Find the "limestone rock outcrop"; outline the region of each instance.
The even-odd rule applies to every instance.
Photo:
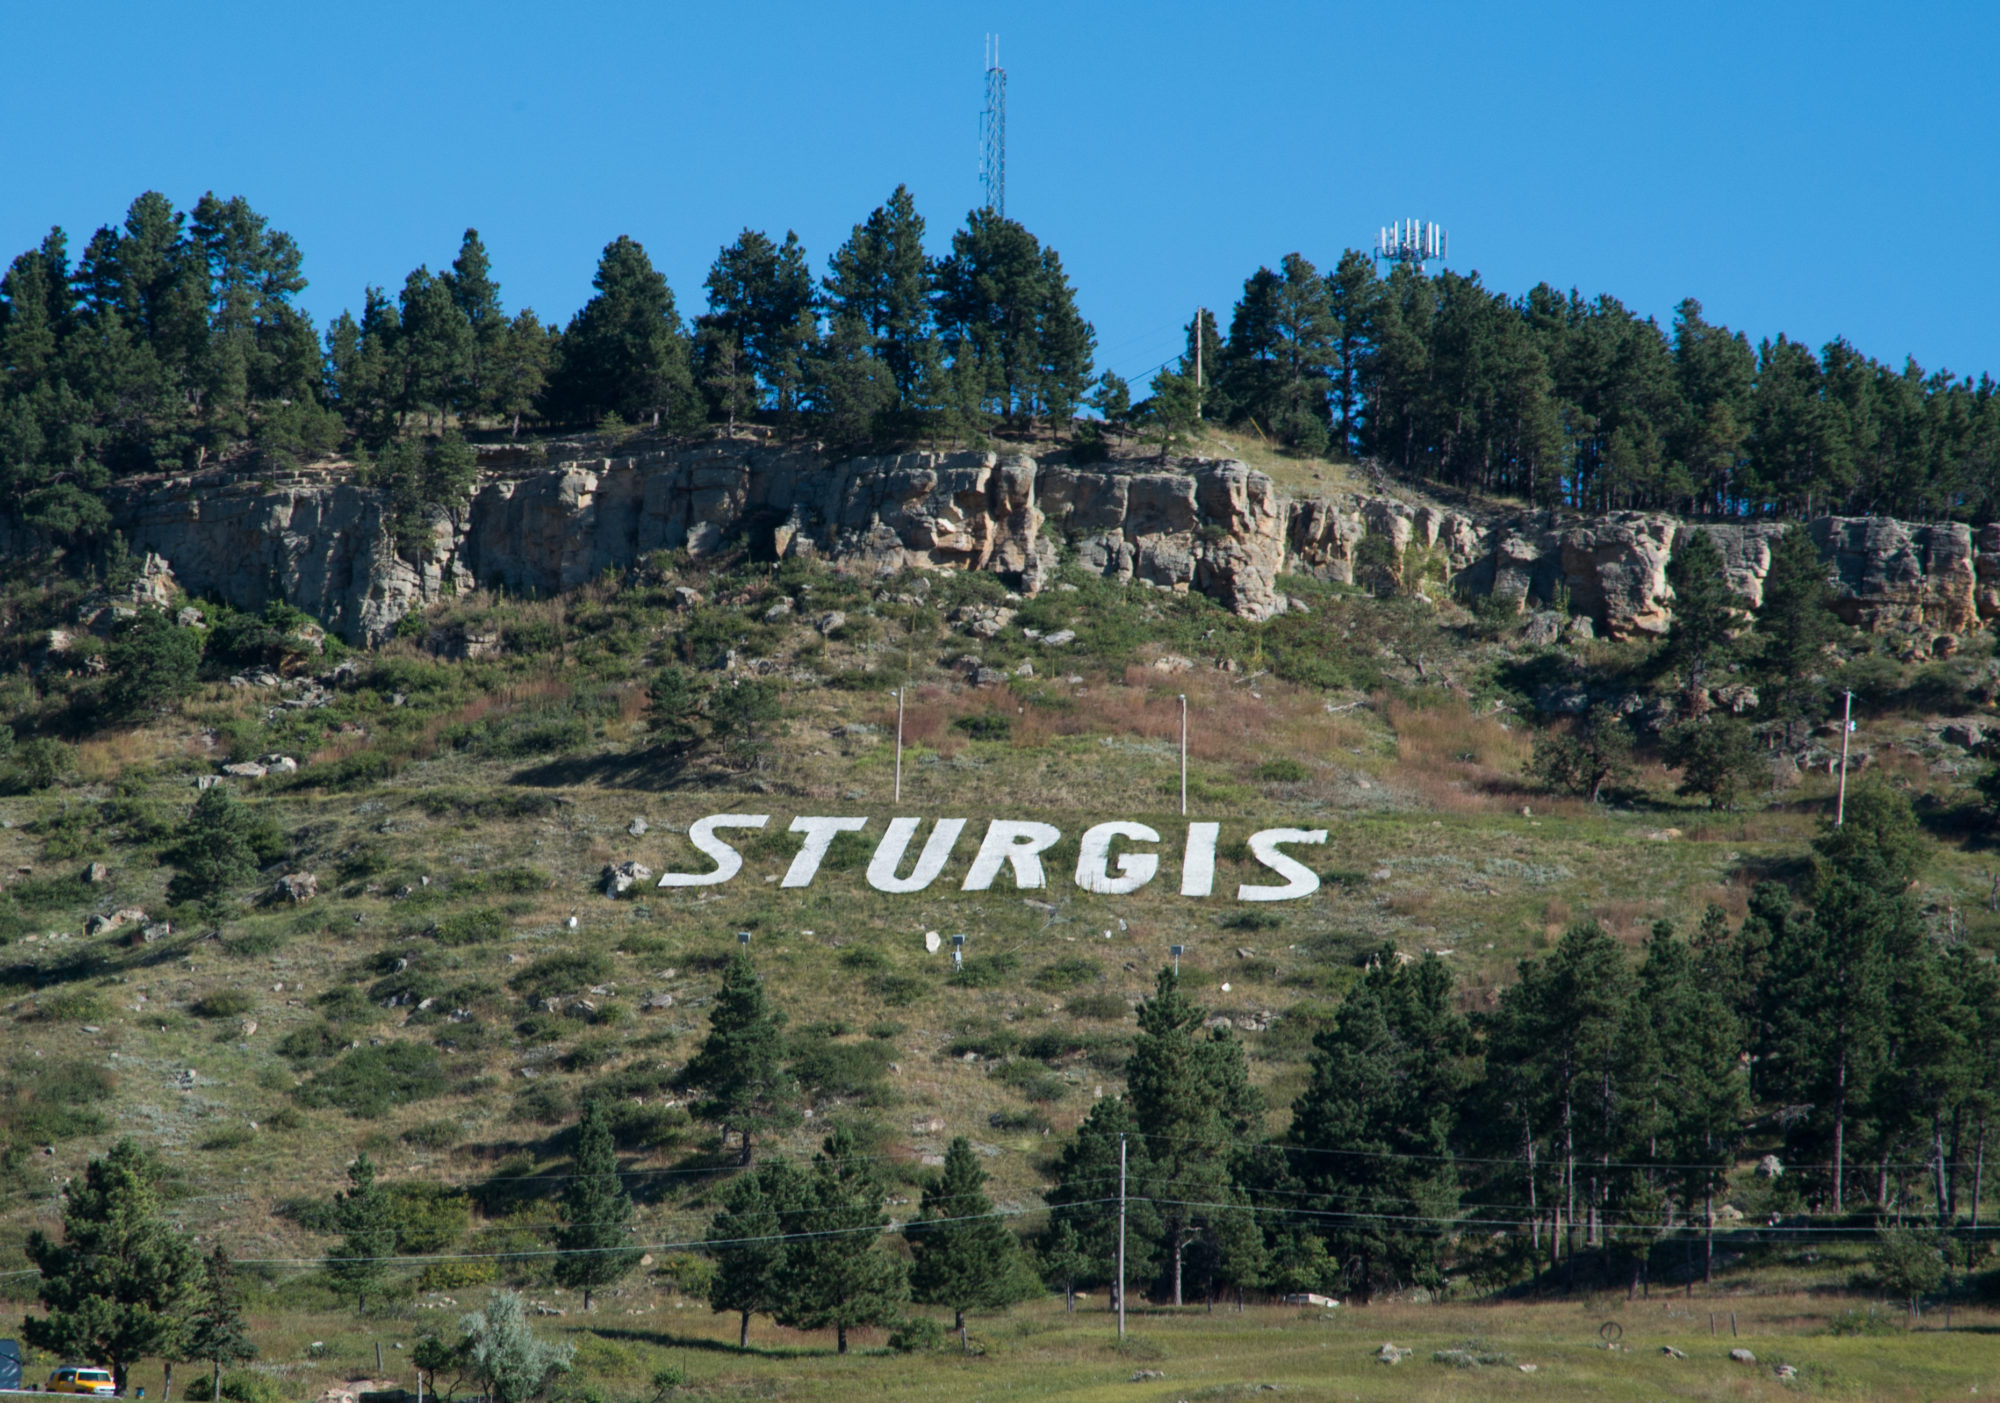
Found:
[[[1368,537],[1386,538],[1393,552],[1433,551],[1455,593],[1506,600],[1524,614],[1563,605],[1597,637],[1658,636],[1669,627],[1673,603],[1665,569],[1678,533],[1701,529],[1720,547],[1728,582],[1748,610],[1759,606],[1779,523],[1684,524],[1660,513],[1618,512],[1594,518],[1545,511],[1486,518],[1384,495],[1287,499],[1266,475],[1227,459],[1154,466],[1042,464],[1022,453],[920,452],[831,460],[809,447],[727,441],[609,455],[602,440],[551,446],[546,463],[517,448],[489,451],[472,500],[456,513],[437,513],[417,540],[393,540],[381,496],[332,468],[267,482],[221,474],[125,482],[106,494],[113,524],[145,559],[133,604],[171,602],[177,588],[253,611],[278,598],[310,613],[354,644],[382,642],[405,616],[451,591],[487,586],[540,596],[563,592],[664,549],[701,557],[740,543],[762,558],[818,557],[844,572],[967,569],[995,573],[1026,594],[1042,589],[1063,557],[1110,578],[1208,595],[1245,618],[1266,619],[1291,607],[1276,581],[1288,570],[1353,584],[1357,551]],[[1959,634],[2000,616],[2000,525],[1913,524],[1881,518],[1826,518],[1807,528],[1827,559],[1843,615],[1864,629]],[[479,656],[498,639],[434,630],[430,646],[447,656]],[[0,519],[0,550],[19,554],[34,547],[21,525]]]

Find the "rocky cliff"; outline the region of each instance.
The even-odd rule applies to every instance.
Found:
[[[1024,454],[916,452],[832,462],[806,449],[722,443],[592,457],[584,444],[545,467],[494,457],[466,508],[436,517],[423,541],[391,541],[379,496],[334,470],[272,482],[213,475],[125,484],[107,499],[131,547],[165,557],[183,588],[249,609],[280,598],[310,612],[353,643],[377,643],[408,613],[449,591],[481,586],[542,595],[563,591],[662,549],[704,556],[739,541],[764,559],[815,555],[842,569],[889,574],[908,568],[989,570],[1034,593],[1063,559],[1112,578],[1209,595],[1244,617],[1267,618],[1289,607],[1278,578],[1289,570],[1352,584],[1363,541],[1380,536],[1399,559],[1416,549],[1455,589],[1531,607],[1564,606],[1608,637],[1662,634],[1672,618],[1665,568],[1678,532],[1702,529],[1718,542],[1732,588],[1755,608],[1780,524],[1686,524],[1664,515],[1629,512],[1594,518],[1542,513],[1488,519],[1386,496],[1291,500],[1239,461],[1188,460],[1169,466],[1043,464]],[[2000,613],[2000,525],[1913,524],[1878,518],[1827,518],[1809,525],[1837,584],[1842,613],[1862,628],[1961,633]],[[21,533],[0,527],[0,539],[24,550]]]

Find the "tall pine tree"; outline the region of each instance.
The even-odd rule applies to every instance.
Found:
[[[554,1239],[560,1253],[555,1274],[563,1285],[583,1292],[585,1311],[591,1308],[593,1293],[625,1277],[642,1254],[628,1245],[634,1207],[619,1175],[608,1113],[601,1097],[586,1100],[578,1133],[578,1149],[562,1200],[562,1220]]]
[[[1017,1239],[999,1218],[984,1190],[987,1177],[969,1140],[959,1136],[950,1142],[941,1171],[924,1188],[919,1215],[904,1228],[914,1259],[910,1280],[912,1298],[921,1303],[948,1307],[954,1311],[954,1329],[963,1332],[966,1310],[994,1310],[1027,1298],[1034,1286],[1024,1268]]]
[[[750,1164],[756,1134],[781,1130],[797,1124],[801,1116],[794,1103],[798,1086],[786,1066],[782,1013],[769,1007],[761,982],[747,954],[738,951],[724,968],[722,984],[710,1014],[710,1032],[684,1070],[683,1083],[701,1094],[694,1108],[696,1116],[719,1126],[725,1143],[732,1129],[741,1135],[741,1164]]]

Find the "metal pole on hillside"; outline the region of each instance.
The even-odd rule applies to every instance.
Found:
[[[898,704],[895,749],[894,801],[900,803],[901,755],[903,746],[904,698],[907,682],[895,692]]]
[[[1848,690],[1845,695],[1836,815],[1836,828],[1841,827],[1844,821],[1844,800],[1848,765],[1849,737],[1853,727],[1851,714],[1853,693]]]
[[[1180,694],[1180,811],[1183,818],[1187,813],[1187,699],[1185,694]]]
[[[1126,1221],[1126,1168],[1127,1146],[1126,1136],[1121,1133],[1120,1146],[1119,1213],[1117,1259],[1118,1338],[1122,1344],[1126,1334],[1126,1264],[1125,1243]]]

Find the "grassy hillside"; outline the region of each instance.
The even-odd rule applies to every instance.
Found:
[[[703,1352],[729,1332],[691,1297],[723,1157],[673,1087],[740,931],[786,1015],[811,1115],[782,1148],[807,1154],[830,1120],[848,1121],[898,1182],[897,1218],[952,1135],[975,1140],[1002,1206],[1032,1223],[1055,1147],[1100,1096],[1118,1095],[1137,1002],[1176,943],[1199,999],[1243,1034],[1276,1131],[1304,1080],[1312,1035],[1379,946],[1446,957],[1465,1009],[1488,1008],[1514,968],[1586,914],[1632,947],[1661,919],[1688,929],[1711,902],[1740,918],[1752,884],[1796,865],[1833,797],[1823,772],[1724,814],[1682,797],[1656,758],[1606,805],[1543,793],[1528,780],[1534,689],[1583,665],[1641,675],[1642,647],[1530,650],[1510,627],[1443,605],[1288,580],[1310,611],[1249,625],[1200,597],[1073,576],[1032,600],[976,575],[847,578],[819,566],[663,558],[559,600],[460,597],[378,653],[348,656],[279,618],[261,636],[211,609],[243,652],[166,713],[119,727],[90,721],[98,676],[40,653],[41,631],[73,618],[78,586],[22,580],[8,597],[18,758],[34,736],[68,738],[45,788],[27,768],[0,807],[0,870],[8,873],[0,955],[0,1273],[20,1269],[25,1231],[54,1223],[59,1185],[121,1133],[166,1152],[177,1219],[260,1264],[256,1311],[293,1393],[360,1363],[367,1343],[448,1318],[499,1279],[563,1306],[533,1260],[494,1261],[542,1244],[584,1094],[611,1093],[650,1264],[606,1298],[588,1344],[623,1397],[670,1348],[733,1388],[803,1394],[936,1387],[936,1365]],[[1684,1363],[1588,1352],[1598,1322],[1570,1304],[1507,1317],[1399,1306],[1318,1322],[1283,1312],[1145,1323],[1162,1365],[1106,1351],[1103,1323],[1037,1306],[995,1323],[969,1389],[999,1398],[1060,1380],[1074,1396],[1217,1397],[1249,1379],[1311,1389],[1331,1358],[1357,1362],[1356,1397],[1418,1372],[1438,1397],[1530,1388],[1592,1397],[1743,1378],[1706,1343],[1704,1307],[1657,1330],[1705,1357]],[[1938,921],[1986,948],[2000,936],[1967,784],[1978,766],[1925,729],[1935,709],[1964,710],[1992,674],[1988,642],[1922,672],[1862,639],[1850,664],[1875,679],[1863,739],[1877,769],[1914,794],[1940,842],[1923,897]],[[329,1245],[323,1204],[362,1149],[395,1181],[444,1186],[431,1253],[376,1322],[345,1314],[312,1266]],[[222,903],[172,902],[166,854],[199,789],[226,762],[295,756],[298,772],[222,781],[274,827],[278,860]],[[739,682],[775,685],[782,714],[754,737],[669,744],[652,732],[647,684],[674,662],[719,694]],[[607,864],[699,871],[687,825],[716,812],[771,814],[728,885],[602,894]],[[1070,880],[1082,828],[1106,819],[1139,819],[1166,836],[1163,877],[1131,896],[1088,896]],[[922,894],[883,895],[862,874],[888,817],[971,819],[944,877]],[[1063,829],[1046,891],[958,889],[986,818],[1041,818]],[[1236,884],[1270,879],[1243,846],[1253,829],[1326,828],[1315,896],[1266,906],[1235,901]],[[1223,823],[1215,897],[1177,895],[1180,695],[1190,713],[1189,817]],[[1731,1285],[1788,1292],[1846,1287],[1860,1259],[1833,1249],[1811,1262],[1733,1258]],[[867,832],[838,838],[810,888],[782,889],[796,814],[868,815]],[[1827,1384],[1888,1397],[1892,1355],[1816,1340]],[[1497,1334],[1542,1372],[1442,1370],[1429,1351]],[[1421,1350],[1400,1372],[1361,1364],[1381,1336]],[[893,803],[895,688],[908,684],[901,800]],[[968,605],[1019,611],[991,640],[969,634]],[[318,894],[298,905],[271,895],[284,872],[313,873]],[[226,680],[260,662],[288,679],[278,687]],[[86,918],[134,908],[138,920],[87,935]],[[1823,1308],[1786,1296],[1769,1328]],[[966,934],[966,970],[952,974],[948,937]],[[1159,1367],[1168,1381],[1127,1388],[1132,1369]],[[30,1300],[31,1273],[0,1284]]]

